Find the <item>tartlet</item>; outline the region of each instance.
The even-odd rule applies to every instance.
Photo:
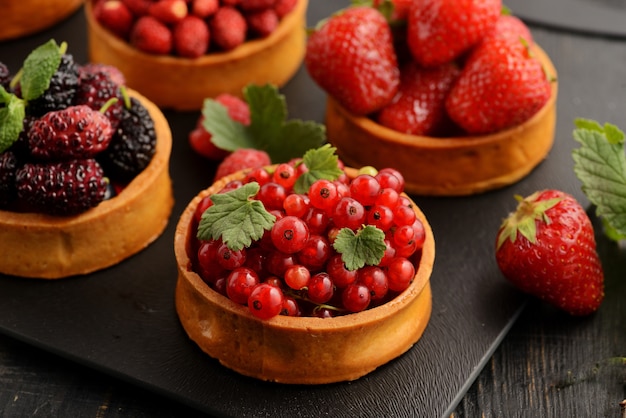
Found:
[[[257,319],[247,307],[236,303],[211,289],[192,268],[192,261],[189,255],[191,239],[195,234],[193,218],[197,206],[204,197],[215,193],[230,181],[243,178],[242,171],[219,180],[192,200],[182,214],[176,228],[174,247],[178,270],[178,277],[175,295],[176,310],[182,325],[188,335],[202,350],[225,366],[241,374],[262,380],[291,384],[321,384],[355,380],[404,353],[420,339],[429,321],[432,308],[430,280],[435,254],[435,244],[431,228],[422,212],[414,205],[415,213],[424,226],[426,238],[416,266],[416,276],[407,289],[385,304],[357,313],[328,318],[278,316],[268,320]]]
[[[32,34],[48,28],[70,16],[73,13],[78,10],[85,0],[21,0],[3,2],[2,6],[3,10],[3,22],[0,26],[0,41],[24,36]]]
[[[193,59],[149,54],[139,51],[101,26],[94,17],[92,1],[86,1],[85,11],[88,25],[88,46],[90,61],[112,65],[120,69],[125,76],[128,86],[139,91],[160,107],[181,110],[195,110],[200,109],[205,98],[213,98],[222,93],[229,93],[238,96],[242,96],[242,89],[249,84],[273,84],[280,87],[287,83],[299,68],[304,57],[306,38],[306,13],[308,0],[299,0],[294,9],[282,19],[276,30],[266,38],[251,40],[228,52],[207,54],[201,57]]]
[[[173,205],[173,194],[169,170],[169,161],[172,144],[172,135],[167,121],[157,106],[135,91],[128,90],[131,96],[139,99],[149,112],[154,122],[157,139],[155,154],[148,166],[114,197],[85,212],[75,216],[57,216],[35,213],[21,213],[0,210],[0,253],[4,254],[0,261],[0,273],[10,275],[31,278],[56,279],[90,273],[116,264],[142,250],[162,234],[167,224]]]
[[[328,139],[337,149],[338,154],[347,165],[358,166],[368,164],[380,167],[392,166],[400,171],[405,177],[407,192],[419,195],[432,195],[453,196],[479,193],[513,184],[529,174],[548,154],[553,144],[556,119],[557,81],[553,81],[550,99],[533,117],[520,125],[492,134],[480,136],[463,136],[447,138],[439,138],[404,134],[385,127],[365,116],[355,116],[329,96],[326,108],[326,122]],[[556,80],[556,70],[547,54],[539,46],[533,45],[533,52],[542,63],[547,73]]]

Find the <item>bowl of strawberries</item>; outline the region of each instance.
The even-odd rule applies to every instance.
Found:
[[[288,162],[262,167],[245,169],[223,177],[195,197],[181,215],[176,229],[174,246],[178,272],[175,300],[177,313],[186,334],[205,352],[233,371],[262,380],[293,384],[321,384],[357,379],[406,352],[420,339],[429,321],[432,308],[430,282],[435,253],[435,241],[426,217],[405,193],[403,177],[397,170],[365,168],[358,170],[344,167],[328,143]]]
[[[545,159],[553,144],[556,119],[557,73],[548,55],[534,40],[528,27],[504,8],[499,0],[464,2],[449,0],[417,0],[410,2],[396,1],[373,2],[379,6],[352,6],[336,13],[308,37],[305,64],[312,79],[327,93],[326,120],[328,138],[346,164],[357,167],[366,164],[395,167],[405,176],[407,192],[422,195],[468,195],[502,187],[519,181]],[[395,5],[392,13],[385,14],[382,5]]]
[[[221,93],[240,95],[243,87],[250,83],[284,85],[295,73],[302,63],[306,41],[305,22],[307,0],[259,0],[251,1],[229,0],[88,0],[85,7],[88,29],[88,46],[90,61],[116,66],[125,74],[129,86],[145,95],[160,107],[181,110],[199,110],[205,98],[214,97]]]

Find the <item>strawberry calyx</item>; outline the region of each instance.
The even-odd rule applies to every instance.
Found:
[[[537,241],[536,236],[536,220],[547,224],[551,224],[551,219],[547,216],[546,211],[558,204],[564,198],[555,198],[544,200],[536,200],[541,192],[536,192],[525,198],[516,194],[514,198],[518,201],[518,205],[515,211],[508,216],[501,224],[501,232],[499,236],[496,248],[499,249],[507,239],[515,243],[519,233],[534,245]]]

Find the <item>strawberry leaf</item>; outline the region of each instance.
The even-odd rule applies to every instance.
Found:
[[[343,172],[338,166],[338,158],[335,153],[336,149],[327,144],[319,148],[307,150],[303,157],[303,162],[309,170],[300,175],[294,186],[294,190],[298,193],[304,193],[308,191],[310,187],[315,181],[320,179],[333,180],[337,179]]]
[[[575,120],[576,128],[573,133],[574,140],[582,144],[580,148],[573,150],[574,172],[581,182],[583,191],[592,204],[596,205],[596,213],[603,221],[606,234],[609,238],[617,241],[626,238],[626,155],[624,149],[625,134],[616,126],[608,123],[603,126],[594,121],[582,119]]]
[[[339,232],[333,244],[336,251],[341,254],[342,259],[348,270],[356,270],[366,265],[378,265],[382,259],[386,247],[384,241],[385,236],[383,231],[372,225],[364,225],[363,228],[356,232],[356,233],[349,228],[342,228]]]
[[[268,84],[263,86],[249,85],[244,90],[244,95],[250,109],[251,121],[249,127],[230,119],[225,107],[212,99],[208,99],[204,101],[202,113],[204,117],[203,126],[212,136],[211,141],[219,148],[229,151],[233,151],[240,148],[251,148],[263,150],[269,154],[273,163],[285,162],[301,156],[310,149],[319,147],[326,141],[324,125],[308,121],[302,121],[297,119],[287,120],[287,109],[285,97],[279,93],[276,87]]]
[[[50,80],[60,65],[63,52],[68,46],[64,43],[60,46],[53,40],[51,40],[37,48],[30,53],[25,60],[19,74],[22,96],[27,101],[34,100],[43,94],[50,84]]]
[[[20,134],[23,129],[23,120],[25,116],[25,102],[14,95],[7,93],[5,89],[0,85],[0,95],[4,104],[4,107],[0,108],[0,153],[3,152],[11,146],[14,142],[18,140]]]
[[[255,182],[251,182],[237,189],[224,193],[218,193],[211,196],[212,205],[202,214],[198,229],[197,237],[202,240],[221,239],[231,250],[236,251],[251,245],[252,241],[259,240],[263,235],[265,230],[270,230],[275,221],[276,217],[268,212],[260,201],[251,199],[258,193],[260,186]]]

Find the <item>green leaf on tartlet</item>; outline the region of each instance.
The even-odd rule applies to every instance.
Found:
[[[276,86],[267,84],[262,86],[250,85],[243,89],[244,97],[250,109],[250,125],[246,126],[230,118],[225,107],[212,99],[205,99],[202,111],[204,117],[203,124],[204,129],[212,135],[211,141],[219,148],[228,151],[233,151],[239,148],[252,148],[262,150],[268,153],[272,162],[277,163],[286,162],[294,158],[300,157],[308,150],[317,148],[326,142],[325,131],[325,126],[314,122],[295,119],[288,120],[286,101],[284,96],[280,94]]]
[[[260,188],[259,184],[255,182],[245,184],[239,188],[223,193],[218,193],[211,196],[212,205],[202,214],[197,233],[197,237],[202,240],[221,239],[234,252],[250,246],[252,242],[261,239],[265,230],[270,230],[276,220],[275,216],[268,212],[260,201],[252,199],[258,192]]]
[[[0,85],[0,96],[5,107],[0,108],[0,153],[8,149],[13,143],[19,139],[19,136],[23,129],[23,122],[25,115],[25,102],[14,95],[9,93]]]
[[[41,96],[48,88],[52,77],[60,65],[62,56],[67,49],[67,45],[64,41],[60,46],[52,39],[31,52],[24,61],[22,68],[16,77],[20,82],[22,98],[28,102]]]
[[[333,244],[336,251],[341,254],[342,260],[348,270],[356,270],[366,265],[370,265],[374,266],[380,264],[386,248],[384,241],[385,235],[383,231],[372,225],[365,225],[356,232],[348,228],[342,228],[339,232]]]
[[[312,184],[319,179],[331,180],[332,181],[338,178],[343,172],[338,165],[338,158],[335,152],[337,148],[331,147],[328,143],[319,148],[308,150],[304,155],[302,161],[306,166],[308,170],[299,176],[293,189],[298,193],[303,193],[307,192]]]
[[[590,201],[596,208],[596,215],[602,219],[607,237],[616,241],[626,238],[626,156],[624,148],[625,135],[617,126],[607,123],[603,125],[591,120],[583,119],[575,119],[576,128],[573,133],[573,138],[582,145],[578,148],[573,150],[572,155],[574,162],[574,172],[582,184],[582,190]]]

